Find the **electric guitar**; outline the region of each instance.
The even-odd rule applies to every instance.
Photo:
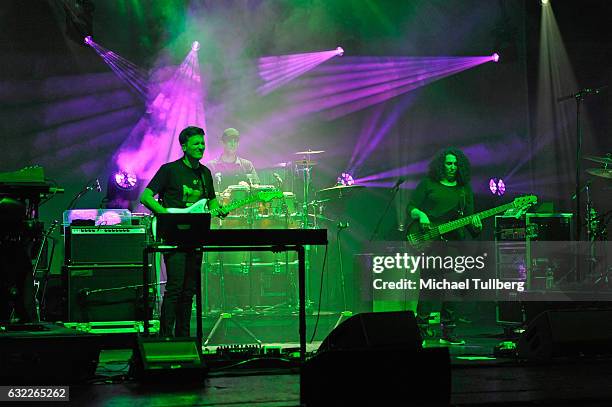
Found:
[[[283,192],[279,190],[273,190],[269,191],[261,191],[244,199],[235,201],[221,208],[210,211],[207,207],[208,199],[202,199],[196,202],[192,205],[186,208],[166,208],[169,213],[209,213],[213,216],[218,216],[222,214],[226,214],[236,209],[257,201],[268,202],[274,199],[283,198]],[[157,240],[156,230],[157,222],[156,216],[152,218],[151,225],[154,240]]]
[[[419,250],[427,248],[432,241],[441,240],[445,240],[444,235],[455,230],[471,224],[473,217],[477,216],[484,219],[512,208],[518,209],[522,211],[526,209],[537,202],[537,197],[532,195],[515,198],[512,202],[461,218],[444,223],[441,223],[431,220],[431,227],[427,230],[423,230],[420,224],[419,219],[415,219],[407,228],[407,239],[410,245]]]

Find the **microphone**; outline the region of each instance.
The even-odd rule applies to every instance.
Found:
[[[278,173],[272,173],[273,177],[277,180],[279,184],[282,184],[283,182],[282,178],[280,177]]]
[[[584,191],[586,189],[590,187],[591,183],[591,182],[589,179],[585,184],[579,191],[580,193]],[[576,193],[574,193],[571,198],[571,200],[576,200],[577,197]]]
[[[399,177],[395,184],[394,185],[392,189],[398,189],[406,180],[406,178],[404,177]]]
[[[586,88],[582,89],[575,93],[564,96],[559,97],[557,98],[557,102],[561,102],[570,99],[574,98],[579,99],[584,99],[585,96],[601,94],[603,90],[607,89],[608,85],[604,85],[596,89],[590,88]]]
[[[216,174],[215,172],[215,177],[217,181],[218,184],[221,184],[222,175],[221,172],[217,172]]]

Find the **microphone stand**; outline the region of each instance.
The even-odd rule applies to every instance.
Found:
[[[574,241],[580,241],[581,235],[582,223],[580,218],[581,198],[581,166],[582,144],[583,138],[581,122],[581,108],[583,100],[588,96],[598,94],[608,86],[606,85],[596,89],[585,88],[575,93],[558,98],[556,102],[561,102],[572,99],[576,99],[576,115],[577,119],[576,138],[576,162],[575,185],[575,191],[576,201],[574,213],[575,219],[575,232]],[[576,260],[576,281],[581,281],[580,265],[578,260]]]
[[[332,330],[336,328],[344,319],[352,316],[352,311],[348,310],[347,301],[346,290],[344,272],[343,267],[343,263],[341,243],[341,231],[349,227],[349,223],[340,221],[337,224],[337,233],[336,237],[338,249],[339,267],[340,276],[341,280],[341,289],[343,301],[343,310],[340,314]]]
[[[389,200],[385,209],[380,217],[376,226],[373,232],[368,241],[371,242],[376,236],[382,223],[382,222],[386,215],[399,190],[400,185],[404,182],[402,181],[401,181],[393,187],[392,192],[391,198]]]
[[[101,187],[98,179],[97,179],[92,183],[88,183],[72,200],[68,206],[67,210],[72,210],[76,204],[79,199],[88,192],[91,191],[95,190],[99,192],[101,192]]]

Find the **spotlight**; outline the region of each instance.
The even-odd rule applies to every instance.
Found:
[[[337,185],[349,186],[354,184],[354,180],[352,176],[350,174],[346,173],[342,173],[337,179]]]
[[[541,3],[543,6],[548,4],[549,2],[549,0],[541,0]]]
[[[120,189],[128,191],[133,190],[137,185],[137,179],[136,175],[126,170],[120,170],[114,174],[113,178],[116,184]]]
[[[200,48],[200,43],[198,41],[194,41],[192,44],[192,51],[198,51]]]
[[[92,45],[93,41],[91,35],[84,37],[84,43],[90,46]]]
[[[491,178],[489,182],[489,189],[493,195],[497,195],[500,196],[504,195],[506,191],[506,187],[504,181],[501,179],[495,178]]]
[[[492,60],[497,63],[499,61],[500,57],[498,53],[493,53],[491,57]]]
[[[343,56],[344,52],[344,49],[341,47],[337,47],[336,52],[338,56]]]

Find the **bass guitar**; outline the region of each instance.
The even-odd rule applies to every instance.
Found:
[[[474,214],[444,223],[439,223],[432,219],[430,229],[424,230],[421,226],[419,220],[415,219],[407,228],[407,239],[410,245],[419,250],[427,248],[431,242],[436,241],[445,240],[443,235],[471,224],[473,218],[477,216],[481,219],[484,219],[505,211],[509,209],[514,208],[521,211],[526,209],[537,202],[537,197],[532,195],[515,198],[512,202],[499,206]]]

